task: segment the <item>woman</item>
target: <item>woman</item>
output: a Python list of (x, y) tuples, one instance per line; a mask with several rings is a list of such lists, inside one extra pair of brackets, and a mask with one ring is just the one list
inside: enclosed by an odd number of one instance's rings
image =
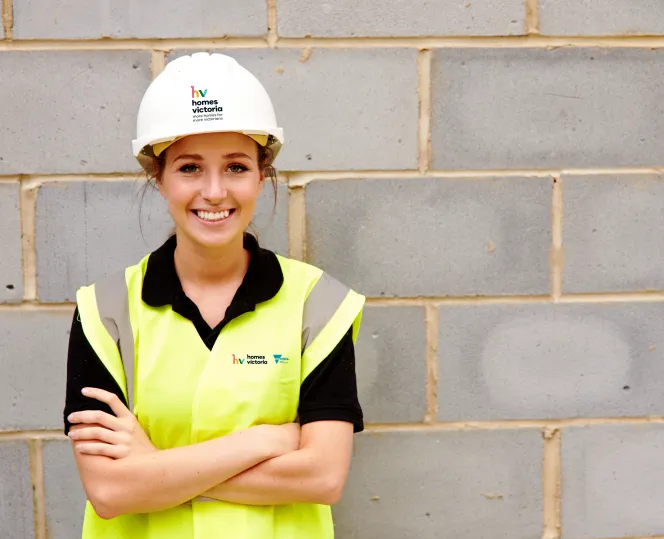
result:
[(266, 177), (275, 179), (271, 165), (284, 140), (267, 93), (257, 79), (229, 56), (199, 53), (172, 61), (147, 89), (139, 110), (134, 153), (166, 200), (177, 231), (164, 245), (121, 273), (79, 290), (70, 339), (65, 424), (88, 499), (83, 528), (83, 538), (177, 539), (182, 538), (285, 539), (334, 537), (330, 506), (339, 499), (350, 465), (353, 433), (363, 430), (362, 412), (357, 398), (353, 347), (359, 328), (364, 299), (315, 267), (262, 250), (247, 230)]

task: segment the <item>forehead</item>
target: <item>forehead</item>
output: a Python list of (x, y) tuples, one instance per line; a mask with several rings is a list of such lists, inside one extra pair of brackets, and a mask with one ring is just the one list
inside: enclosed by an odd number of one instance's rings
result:
[(171, 147), (172, 150), (171, 155), (178, 153), (194, 153), (203, 154), (207, 152), (219, 152), (228, 153), (236, 151), (245, 153), (251, 156), (257, 156), (257, 145), (255, 141), (247, 136), (240, 133), (210, 133), (191, 135), (183, 138), (174, 143)]

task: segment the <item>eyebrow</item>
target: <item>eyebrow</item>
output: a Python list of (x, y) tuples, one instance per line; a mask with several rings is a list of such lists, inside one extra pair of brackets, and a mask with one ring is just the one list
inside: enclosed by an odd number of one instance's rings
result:
[(196, 154), (184, 154), (177, 156), (174, 160), (174, 162), (180, 160), (185, 159), (200, 160), (204, 159), (200, 155)]
[[(202, 156), (198, 154), (183, 154), (176, 157), (173, 162), (184, 159), (199, 160), (203, 160)], [(245, 153), (241, 152), (234, 152), (233, 153), (225, 154), (223, 157), (227, 159), (246, 158), (251, 159), (251, 157)]]

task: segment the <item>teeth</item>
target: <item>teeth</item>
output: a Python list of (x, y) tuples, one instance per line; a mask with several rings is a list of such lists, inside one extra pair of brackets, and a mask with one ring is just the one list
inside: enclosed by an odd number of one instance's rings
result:
[(207, 221), (217, 221), (222, 220), (226, 218), (230, 215), (230, 210), (224, 210), (226, 211), (216, 212), (198, 211), (196, 212), (199, 217), (200, 218)]

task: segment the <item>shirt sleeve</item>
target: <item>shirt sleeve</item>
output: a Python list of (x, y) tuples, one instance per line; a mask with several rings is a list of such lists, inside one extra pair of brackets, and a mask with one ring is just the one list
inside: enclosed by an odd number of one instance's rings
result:
[(68, 433), (71, 425), (67, 418), (73, 412), (85, 410), (99, 410), (113, 414), (109, 406), (97, 400), (83, 396), (80, 391), (85, 387), (93, 387), (103, 389), (117, 395), (126, 406), (127, 404), (123, 392), (113, 377), (104, 365), (90, 344), (84, 333), (80, 319), (78, 309), (76, 309), (73, 318), (69, 343), (67, 366), (67, 376), (64, 414), (64, 433)]
[(301, 425), (317, 421), (332, 420), (351, 422), (354, 426), (354, 433), (364, 431), (363, 414), (358, 397), (355, 367), (355, 358), (352, 326), (335, 348), (306, 378), (303, 382), (300, 389), (299, 418)]

